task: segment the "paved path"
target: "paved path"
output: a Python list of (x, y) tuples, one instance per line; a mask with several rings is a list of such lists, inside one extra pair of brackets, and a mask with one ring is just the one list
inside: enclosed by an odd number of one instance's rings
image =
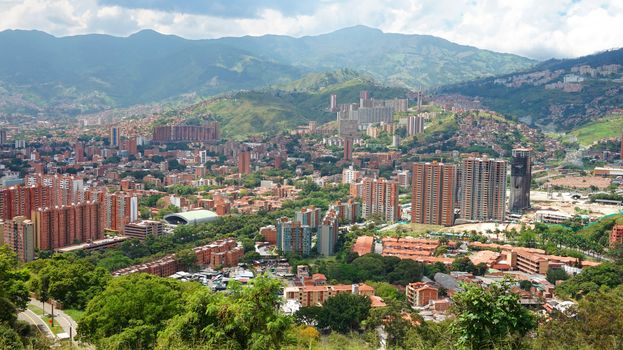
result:
[(30, 310), (26, 309), (18, 314), (18, 319), (25, 321), (34, 326), (43, 334), (49, 338), (56, 339), (55, 335), (52, 332), (46, 323), (40, 317)]
[[(72, 340), (76, 337), (77, 324), (70, 316), (66, 314), (61, 310), (54, 308), (54, 318), (59, 324), (62, 327), (64, 332), (72, 335)], [(43, 308), (43, 303), (35, 299), (31, 299), (29, 303), (40, 308)], [(45, 312), (49, 314), (51, 310), (52, 305), (48, 303), (44, 303), (46, 308), (44, 308)]]

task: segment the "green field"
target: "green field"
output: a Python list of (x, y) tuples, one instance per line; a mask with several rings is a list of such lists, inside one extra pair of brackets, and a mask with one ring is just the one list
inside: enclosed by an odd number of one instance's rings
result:
[(570, 135), (576, 137), (578, 142), (582, 146), (589, 146), (598, 141), (609, 138), (616, 138), (620, 137), (623, 126), (623, 115), (610, 115), (593, 122), (592, 122), (574, 130), (567, 134), (568, 139)]

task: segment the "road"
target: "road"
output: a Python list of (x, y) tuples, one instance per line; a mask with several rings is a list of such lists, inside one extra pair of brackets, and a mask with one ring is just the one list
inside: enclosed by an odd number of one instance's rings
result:
[[(72, 340), (76, 337), (77, 323), (73, 319), (62, 311), (58, 309), (54, 309), (54, 318), (68, 335), (71, 334)], [(52, 305), (48, 303), (43, 303), (35, 299), (31, 299), (30, 304), (44, 309), (48, 313), (51, 311)]]
[(26, 309), (18, 314), (18, 319), (24, 321), (28, 322), (29, 324), (33, 325), (43, 334), (47, 337), (52, 339), (56, 339), (55, 335), (52, 332), (48, 326), (40, 317), (30, 310)]

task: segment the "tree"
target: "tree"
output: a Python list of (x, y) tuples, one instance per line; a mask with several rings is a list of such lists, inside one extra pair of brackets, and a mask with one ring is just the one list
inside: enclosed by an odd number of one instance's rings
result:
[(326, 300), (323, 306), (318, 319), (318, 328), (328, 328), (334, 331), (342, 333), (359, 330), (362, 321), (366, 319), (369, 315), (371, 304), (369, 297), (350, 293), (341, 293)]
[(531, 281), (527, 280), (522, 280), (520, 281), (519, 282), (519, 286), (521, 289), (529, 292), (533, 285)]
[(456, 316), (452, 328), (459, 337), (457, 346), (475, 349), (491, 349), (507, 342), (513, 343), (520, 340), (524, 335), (536, 326), (535, 317), (519, 303), (519, 296), (511, 292), (511, 281), (506, 280), (501, 282), (492, 284), (486, 289), (475, 284), (463, 284), (464, 291), (458, 293), (453, 296), (454, 306), (453, 311)]
[(154, 347), (158, 332), (164, 329), (167, 321), (182, 312), (185, 293), (200, 288), (196, 283), (183, 283), (175, 280), (144, 274), (134, 274), (118, 277), (112, 280), (105, 290), (94, 297), (88, 304), (84, 315), (78, 325), (78, 333), (79, 339), (93, 344), (102, 349), (150, 349)]
[(563, 269), (559, 268), (549, 268), (547, 272), (546, 277), (547, 281), (555, 285), (557, 281), (562, 281), (566, 280), (570, 277), (569, 276)]
[(424, 274), (425, 270), (425, 266), (418, 262), (408, 259), (403, 259), (398, 263), (393, 271), (388, 274), (387, 279), (389, 283), (403, 285), (401, 286), (406, 286), (407, 284), (421, 280)]
[(18, 268), (18, 262), (16, 254), (9, 249), (7, 245), (0, 245), (0, 323), (5, 322), (13, 326), (16, 319), (16, 310), (25, 308), (29, 298), (27, 288), (25, 284), (29, 277), (27, 271)]
[(197, 268), (197, 257), (192, 249), (184, 249), (176, 252), (175, 258), (177, 262), (184, 270), (189, 271), (195, 271)]
[(21, 350), (25, 348), (22, 342), (18, 333), (12, 328), (7, 324), (0, 323), (0, 349), (7, 350)]
[(281, 300), (279, 293), (282, 284), (277, 280), (261, 276), (252, 281), (250, 287), (242, 288), (240, 284), (234, 283), (229, 286), (228, 293), (215, 293), (203, 288), (199, 289), (189, 296), (188, 301), (182, 313), (171, 320), (164, 331), (159, 335), (157, 349), (192, 349), (196, 348), (207, 349), (279, 349), (285, 340), (286, 333), (290, 327), (291, 323), (290, 318), (280, 313), (278, 307)]
[(108, 271), (101, 267), (97, 267), (92, 263), (85, 259), (81, 259), (72, 254), (55, 254), (51, 258), (31, 263), (28, 267), (34, 275), (30, 288), (37, 296), (39, 300), (46, 300), (50, 298), (62, 303), (64, 307), (82, 309), (91, 298), (104, 289), (111, 277)]
[(561, 313), (557, 312), (553, 314), (551, 322), (544, 323), (540, 326), (534, 347), (540, 349), (600, 349), (611, 350), (620, 349), (623, 342), (623, 316), (623, 285), (608, 291), (598, 291), (589, 295), (582, 299), (574, 310), (569, 310), (575, 315), (569, 318), (569, 313)]
[(600, 265), (586, 268), (579, 274), (565, 281), (556, 288), (556, 294), (563, 296), (579, 299), (592, 292), (596, 292), (602, 288), (615, 288), (623, 283), (623, 266), (610, 263), (603, 263)]

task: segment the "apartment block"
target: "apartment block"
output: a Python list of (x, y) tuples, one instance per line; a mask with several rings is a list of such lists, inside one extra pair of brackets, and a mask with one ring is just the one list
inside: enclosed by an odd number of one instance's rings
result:
[(412, 223), (429, 224), (449, 226), (454, 225), (454, 214), (455, 192), (457, 184), (457, 170), (455, 166), (435, 162), (430, 163), (416, 163), (413, 165), (412, 186)]
[(609, 239), (609, 243), (611, 247), (612, 247), (618, 244), (623, 244), (623, 225), (619, 224), (618, 224), (613, 227)]
[(300, 303), (302, 307), (319, 306), (323, 304), (328, 299), (341, 293), (350, 293), (358, 295), (364, 295), (370, 297), (374, 297), (374, 288), (366, 284), (362, 283), (361, 284), (345, 285), (306, 286), (296, 287), (288, 287), (284, 289), (284, 298), (287, 300), (296, 300)]
[(338, 221), (348, 223), (354, 223), (360, 219), (361, 215), (361, 205), (351, 197), (345, 202), (343, 203), (339, 201), (331, 205), (329, 209), (333, 210), (337, 213)]
[(260, 228), (259, 232), (262, 236), (266, 242), (268, 242), (272, 244), (276, 244), (277, 242), (277, 231), (275, 226), (273, 225), (270, 225)]
[(469, 158), (463, 160), (461, 171), (461, 218), (467, 221), (496, 221), (501, 222), (505, 220), (506, 202), (507, 165), (506, 161), (485, 158)]
[(129, 223), (125, 225), (124, 232), (125, 235), (130, 237), (137, 238), (143, 240), (150, 235), (154, 237), (160, 236), (164, 234), (164, 227), (163, 223), (159, 221), (149, 220), (144, 220), (134, 223)]
[(0, 228), (2, 231), (0, 233), (3, 237), (3, 242), (0, 242), (0, 244), (6, 244), (10, 249), (16, 253), (19, 260), (23, 262), (26, 262), (34, 260), (35, 243), (35, 232), (34, 225), (32, 221), (23, 216), (19, 216), (9, 220), (4, 221), (0, 220)]
[[(223, 239), (204, 246), (192, 248), (197, 258), (197, 264), (203, 266), (210, 266), (214, 268), (236, 266), (244, 254), (242, 247), (238, 246), (235, 240), (231, 239)], [(177, 262), (175, 254), (171, 254), (155, 261), (129, 267), (113, 272), (114, 276), (128, 275), (135, 273), (147, 273), (163, 277), (167, 277), (181, 270), (181, 266)]]
[(411, 283), (406, 286), (406, 294), (407, 300), (410, 306), (415, 308), (420, 307), (427, 306), (432, 301), (439, 300), (438, 289), (426, 283), (420, 282), (414, 282), (416, 283)]
[(387, 180), (383, 178), (376, 179), (364, 178), (362, 182), (362, 218), (369, 218), (375, 215), (380, 215), (386, 222), (397, 222), (400, 218), (399, 195), (398, 185), (395, 181)]
[(321, 220), (321, 209), (313, 206), (308, 207), (304, 207), (295, 213), (295, 221), (300, 223), (305, 226), (309, 226), (312, 230), (316, 230), (320, 226)]
[(311, 239), (312, 235), (310, 227), (299, 222), (293, 221), (285, 217), (283, 217), (277, 220), (276, 229), (277, 227), (277, 247), (281, 252), (298, 254), (304, 256), (309, 255), (311, 251)]
[(335, 255), (335, 246), (337, 242), (339, 226), (337, 213), (333, 210), (328, 210), (323, 219), (317, 233), (317, 246), (318, 254), (324, 256), (330, 256)]

